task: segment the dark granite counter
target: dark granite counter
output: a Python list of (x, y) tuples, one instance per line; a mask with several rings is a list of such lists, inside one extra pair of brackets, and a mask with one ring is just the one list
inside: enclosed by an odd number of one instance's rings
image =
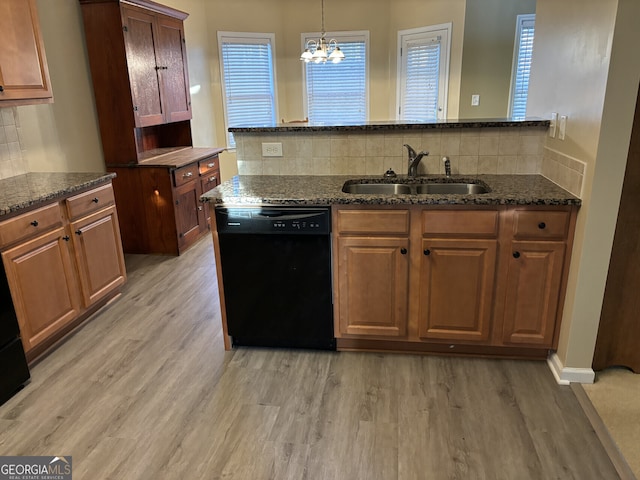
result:
[(33, 208), (45, 202), (105, 183), (117, 175), (111, 173), (29, 173), (0, 180), (0, 218), (26, 209)]
[[(264, 204), (277, 205), (390, 204), (431, 204), (520, 205), (581, 205), (581, 200), (541, 175), (479, 175), (474, 177), (454, 175), (449, 180), (440, 175), (431, 175), (421, 176), (414, 180), (402, 175), (390, 180), (377, 176), (244, 176), (234, 177), (203, 195), (201, 200), (215, 204), (240, 205)], [(464, 195), (415, 194), (384, 195), (354, 194), (341, 192), (345, 181), (359, 179), (377, 183), (438, 182), (458, 182), (481, 183), (489, 188), (489, 193)]]
[(257, 133), (316, 132), (374, 132), (431, 129), (491, 128), (524, 127), (549, 127), (549, 120), (530, 118), (520, 120), (505, 118), (494, 118), (492, 119), (472, 119), (450, 120), (427, 123), (387, 121), (383, 122), (367, 122), (360, 124), (324, 125), (308, 123), (294, 123), (257, 127), (230, 127), (229, 131), (235, 133)]

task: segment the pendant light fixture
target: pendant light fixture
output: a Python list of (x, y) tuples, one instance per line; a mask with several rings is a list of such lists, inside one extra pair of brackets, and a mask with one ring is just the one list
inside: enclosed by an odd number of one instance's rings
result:
[(344, 54), (340, 49), (336, 40), (334, 38), (327, 41), (325, 37), (324, 16), (324, 0), (321, 0), (322, 9), (321, 12), (321, 35), (319, 40), (308, 40), (305, 45), (305, 49), (301, 55), (300, 60), (306, 63), (312, 62), (317, 63), (326, 63), (328, 59), (333, 63), (339, 63), (345, 58)]

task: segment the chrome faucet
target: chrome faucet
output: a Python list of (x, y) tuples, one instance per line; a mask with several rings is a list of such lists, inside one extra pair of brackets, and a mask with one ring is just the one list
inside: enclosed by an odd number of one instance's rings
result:
[(423, 157), (430, 153), (422, 150), (419, 154), (408, 144), (402, 145), (407, 148), (408, 152), (409, 167), (408, 168), (408, 176), (414, 179), (417, 175), (417, 169), (419, 164)]

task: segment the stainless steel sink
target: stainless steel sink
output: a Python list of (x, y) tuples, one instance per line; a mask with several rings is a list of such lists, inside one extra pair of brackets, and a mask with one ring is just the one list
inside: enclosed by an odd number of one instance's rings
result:
[(460, 195), (488, 193), (489, 190), (482, 184), (470, 183), (413, 183), (409, 184), (403, 183), (350, 183), (348, 182), (344, 184), (342, 191), (346, 193), (375, 195), (379, 194), (388, 195), (421, 194), (437, 194), (446, 195), (451, 194)]
[(415, 185), (416, 193), (421, 194), (480, 194), (488, 192), (487, 188), (480, 184), (468, 183), (431, 183), (427, 184), (423, 184)]
[(367, 194), (387, 194), (391, 195), (402, 194), (409, 194), (414, 193), (411, 188), (411, 186), (406, 184), (388, 183), (373, 184), (359, 183), (354, 183), (350, 184), (345, 184), (342, 189), (344, 193)]

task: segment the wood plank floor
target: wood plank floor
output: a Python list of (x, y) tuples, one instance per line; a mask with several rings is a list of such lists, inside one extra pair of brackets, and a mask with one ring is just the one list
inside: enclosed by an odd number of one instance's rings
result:
[(249, 480), (272, 479), (372, 480), (413, 479), (619, 479), (570, 388), (557, 385), (544, 362), (514, 361), (425, 356), (256, 349), (223, 350), (211, 240), (206, 238), (180, 257), (127, 256), (129, 280), (122, 297), (99, 314), (79, 332), (33, 368), (31, 384), (0, 408), (0, 455), (73, 455), (74, 480), (130, 479), (216, 479)]

